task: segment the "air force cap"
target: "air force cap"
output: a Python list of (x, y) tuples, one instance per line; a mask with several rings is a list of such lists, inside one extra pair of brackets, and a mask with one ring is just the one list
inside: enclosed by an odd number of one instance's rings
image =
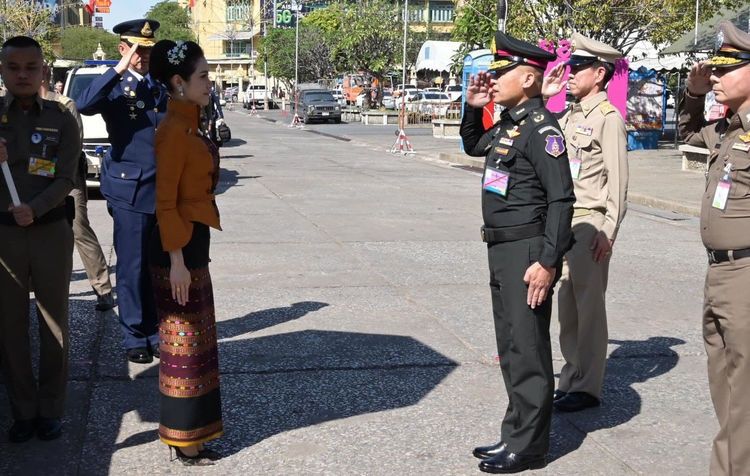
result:
[(113, 32), (120, 35), (120, 39), (130, 44), (137, 44), (143, 47), (153, 47), (155, 43), (154, 33), (159, 28), (160, 24), (157, 20), (141, 19), (139, 20), (133, 20), (120, 23), (113, 27)]
[(715, 68), (722, 68), (738, 66), (750, 63), (750, 34), (746, 33), (739, 29), (732, 23), (728, 21), (724, 21), (719, 24), (720, 29), (717, 40), (717, 50), (714, 56), (707, 61), (705, 65)]
[(614, 66), (615, 62), (624, 56), (618, 50), (604, 43), (584, 36), (578, 33), (573, 33), (571, 37), (571, 56), (567, 63), (569, 66), (582, 66), (591, 64), (598, 61), (600, 62), (609, 63)]
[(546, 51), (530, 43), (515, 38), (502, 32), (497, 31), (490, 47), (491, 50), (494, 55), (494, 60), (489, 67), (490, 71), (494, 70), (498, 71), (505, 70), (518, 65), (524, 64), (542, 69), (546, 69), (548, 62), (552, 61), (556, 59), (556, 55)]

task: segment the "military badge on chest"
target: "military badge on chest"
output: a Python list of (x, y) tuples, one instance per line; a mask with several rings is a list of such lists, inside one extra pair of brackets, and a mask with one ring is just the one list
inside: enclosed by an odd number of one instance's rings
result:
[[(123, 89), (127, 107), (128, 107), (130, 120), (136, 120), (138, 117), (138, 111), (145, 109), (145, 102), (141, 100), (137, 99), (135, 90), (130, 87), (132, 86), (127, 85)], [(133, 78), (128, 78), (129, 82)]]

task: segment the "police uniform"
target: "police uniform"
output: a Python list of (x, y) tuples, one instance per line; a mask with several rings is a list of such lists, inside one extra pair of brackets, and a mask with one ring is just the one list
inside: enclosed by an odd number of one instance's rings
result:
[[(76, 101), (79, 111), (85, 115), (101, 114), (106, 123), (111, 147), (102, 162), (101, 191), (105, 197), (114, 221), (114, 245), (117, 256), (116, 276), (119, 312), (124, 338), (124, 348), (130, 351), (149, 349), (153, 353), (158, 352), (158, 325), (146, 259), (149, 239), (155, 223), (155, 166), (154, 143), (155, 131), (166, 111), (167, 98), (166, 90), (147, 75), (143, 77), (130, 69), (121, 76), (112, 68), (94, 80)], [(112, 30), (121, 35), (121, 41), (139, 44), (139, 49), (154, 46), (154, 33), (159, 26), (158, 22), (150, 20), (134, 20), (117, 25)], [(144, 354), (143, 360), (151, 359)]]
[[(554, 381), (549, 331), (551, 311), (551, 293), (543, 303), (532, 310), (527, 303), (527, 286), (524, 282), (525, 271), (535, 262), (558, 269), (571, 241), (570, 227), (574, 197), (565, 143), (558, 122), (544, 107), (543, 97), (537, 96), (502, 112), (499, 121), (487, 132), (482, 125), (482, 109), (466, 105), (460, 132), (467, 155), (486, 157), (482, 182), (483, 240), (487, 242), (494, 321), (498, 352), (509, 403), (502, 424), (501, 443), (508, 452), (533, 458), (522, 468), (543, 467), (548, 450)], [(489, 70), (504, 70), (523, 64), (544, 68), (555, 56), (530, 44), (497, 32), (494, 44), (495, 61)], [(480, 470), (493, 472), (493, 451), (480, 447), (475, 450), (475, 456), (488, 459), (480, 463)]]
[[(556, 410), (573, 411), (599, 404), (605, 370), (608, 334), (605, 302), (610, 254), (596, 263), (590, 247), (596, 235), (601, 231), (608, 240), (614, 241), (626, 211), (626, 198), (628, 179), (627, 146), (627, 134), (622, 116), (607, 99), (607, 91), (602, 91), (571, 105), (560, 121), (567, 144), (576, 199), (572, 224), (575, 245), (565, 255), (558, 293), (558, 315), (560, 323), (560, 346), (565, 362), (560, 374), (558, 395), (569, 394), (554, 402)], [(617, 50), (607, 45), (574, 32), (572, 36), (573, 51), (568, 64), (574, 67), (584, 67), (597, 62), (608, 63), (614, 72), (615, 61), (623, 56)]]
[[(113, 308), (112, 287), (107, 262), (97, 236), (88, 219), (86, 178), (88, 165), (85, 155), (81, 154), (74, 188), (69, 195), (74, 198), (75, 214), (73, 225), (74, 241), (82, 261), (90, 283), (97, 296), (97, 303), (96, 308), (103, 311)], [(81, 142), (83, 138), (83, 126), (75, 102), (66, 96), (49, 90), (46, 95), (45, 99), (58, 102), (65, 106), (76, 118), (79, 127)]]
[[(16, 421), (27, 421), (38, 417), (56, 419), (61, 417), (64, 410), (68, 370), (69, 326), (69, 287), (72, 264), (73, 236), (64, 200), (73, 187), (80, 151), (79, 130), (75, 119), (61, 104), (36, 97), (31, 109), (25, 112), (9, 91), (4, 99), (0, 113), (0, 136), (6, 141), (9, 167), (21, 202), (31, 206), (35, 221), (27, 227), (18, 226), (8, 207), (13, 203), (5, 180), (0, 180), (0, 312), (0, 355), (13, 416)], [(37, 384), (33, 373), (29, 336), (29, 293), (33, 289), (39, 313), (40, 364)]]
[[(750, 107), (730, 112), (727, 118), (707, 124), (704, 119), (704, 97), (693, 95), (686, 90), (679, 119), (679, 132), (687, 144), (709, 148), (706, 189), (702, 197), (700, 225), (702, 241), (708, 251), (709, 263), (704, 291), (703, 332), (708, 361), (708, 377), (711, 394), (720, 427), (713, 443), (710, 475), (750, 475), (750, 354), (750, 294), (747, 289), (750, 284)], [(738, 29), (729, 22), (721, 22), (720, 48), (715, 56), (704, 64), (715, 69), (738, 68), (743, 70), (746, 81), (750, 81), (750, 35)]]

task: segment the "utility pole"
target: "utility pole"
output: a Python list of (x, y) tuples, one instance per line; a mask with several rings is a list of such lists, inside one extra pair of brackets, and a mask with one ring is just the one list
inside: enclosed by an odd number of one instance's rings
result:
[(497, 18), (498, 30), (505, 33), (507, 19), (508, 3), (506, 0), (497, 0)]
[(700, 0), (696, 0), (695, 11), (695, 20), (694, 41), (694, 46), (697, 46), (698, 38), (699, 15), (699, 12)]

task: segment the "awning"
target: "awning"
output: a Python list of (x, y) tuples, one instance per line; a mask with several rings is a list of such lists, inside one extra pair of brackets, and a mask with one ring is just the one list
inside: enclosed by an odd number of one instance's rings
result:
[(259, 30), (253, 30), (251, 31), (222, 32), (214, 34), (208, 37), (208, 40), (217, 41), (224, 41), (249, 40), (258, 34), (259, 34)]
[(461, 42), (437, 41), (426, 41), (420, 49), (416, 63), (416, 71), (429, 70), (441, 72), (449, 72), (453, 63), (452, 57), (455, 56), (461, 45)]
[(715, 15), (711, 19), (699, 24), (698, 31), (698, 43), (694, 45), (695, 37), (694, 29), (685, 34), (661, 52), (663, 54), (673, 54), (685, 52), (712, 52), (716, 49), (717, 27), (718, 23), (723, 20), (729, 20), (741, 30), (746, 31), (750, 28), (750, 5), (745, 5), (733, 10), (723, 10)]
[(690, 58), (685, 54), (660, 54), (654, 46), (650, 42), (644, 41), (639, 41), (628, 54), (629, 62), (629, 68), (632, 70), (637, 70), (642, 67), (659, 72), (674, 72), (687, 69), (691, 66)]

